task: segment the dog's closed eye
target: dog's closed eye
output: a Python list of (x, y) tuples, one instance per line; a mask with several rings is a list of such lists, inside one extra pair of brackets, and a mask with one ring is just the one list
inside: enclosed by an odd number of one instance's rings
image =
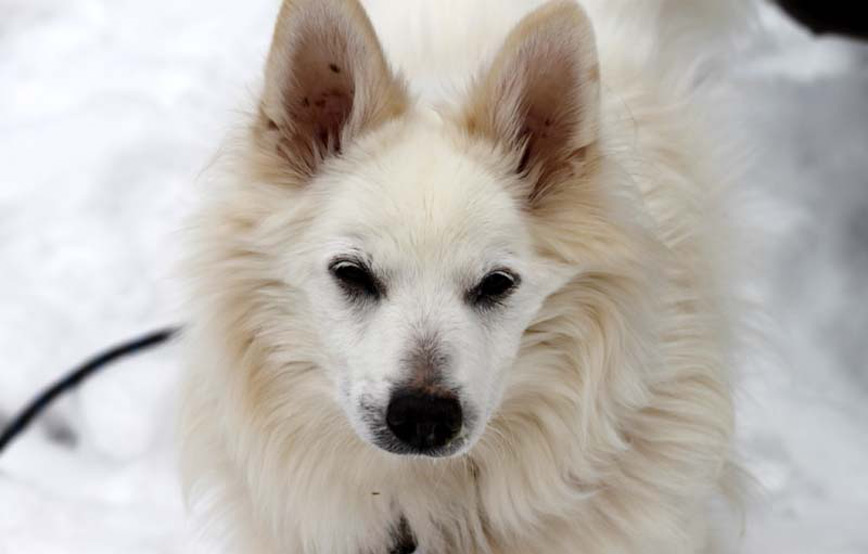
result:
[(349, 298), (355, 300), (368, 299), (377, 300), (385, 293), (382, 284), (365, 264), (358, 260), (341, 258), (333, 261), (329, 266), (329, 271)]

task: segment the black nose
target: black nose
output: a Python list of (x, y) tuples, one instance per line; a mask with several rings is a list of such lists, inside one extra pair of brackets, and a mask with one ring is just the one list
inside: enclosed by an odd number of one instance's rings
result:
[(462, 410), (458, 400), (454, 394), (427, 394), (422, 392), (403, 390), (393, 394), (387, 409), (386, 418), (387, 425), (397, 439), (416, 452), (422, 453), (442, 447), (457, 435), (460, 430), (462, 422)]

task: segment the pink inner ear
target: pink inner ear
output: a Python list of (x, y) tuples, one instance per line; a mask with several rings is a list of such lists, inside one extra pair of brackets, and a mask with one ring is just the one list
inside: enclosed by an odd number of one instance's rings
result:
[(285, 98), (287, 111), (296, 125), (299, 134), (319, 143), (319, 147), (327, 151), (340, 149), (340, 141), (341, 131), (348, 119), (353, 107), (354, 94), (353, 71), (346, 62), (346, 52), (341, 52), (343, 45), (330, 45), (330, 48), (316, 40), (309, 40), (299, 48), (293, 63), (296, 68), (294, 84), (289, 95)]
[(521, 140), (525, 141), (525, 148), (518, 170), (521, 174), (527, 169), (529, 164), (541, 161), (540, 157), (557, 148), (562, 147), (564, 142), (568, 137), (562, 121), (556, 120), (554, 114), (547, 110), (539, 110), (532, 107), (528, 109), (524, 121), (524, 125), (520, 135)]
[[(546, 70), (538, 69), (544, 63), (539, 60), (523, 60), (526, 69), (522, 99), (522, 126), (519, 138), (525, 142), (526, 146), (519, 167), (519, 172), (523, 172), (535, 166), (544, 166), (548, 164), (557, 164), (565, 151), (569, 149), (572, 136), (578, 123), (577, 119), (580, 115), (576, 105), (575, 93), (572, 87), (577, 71), (570, 59), (564, 59), (553, 68)], [(553, 61), (549, 60), (544, 65), (551, 65)]]

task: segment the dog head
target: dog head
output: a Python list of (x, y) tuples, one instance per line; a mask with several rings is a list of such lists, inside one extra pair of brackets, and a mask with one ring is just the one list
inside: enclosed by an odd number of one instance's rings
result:
[(293, 322), (317, 338), (318, 370), (329, 377), (333, 394), (355, 432), (366, 441), (394, 453), (447, 457), (469, 451), (498, 407), (523, 337), (546, 299), (576, 274), (575, 265), (559, 260), (557, 239), (543, 239), (538, 229), (558, 218), (560, 203), (576, 201), (575, 189), (587, 186), (598, 129), (598, 70), (592, 30), (584, 13), (573, 2), (555, 1), (526, 16), (507, 38), (502, 48), (454, 106), (431, 108), (413, 101), (401, 77), (392, 73), (370, 22), (356, 0), (297, 0), (284, 2), (266, 67), (265, 87), (253, 129), (257, 186), (271, 186), (273, 203), (264, 207), (262, 226), (268, 228), (271, 252), (270, 271), (304, 304), (293, 313), (305, 320)]

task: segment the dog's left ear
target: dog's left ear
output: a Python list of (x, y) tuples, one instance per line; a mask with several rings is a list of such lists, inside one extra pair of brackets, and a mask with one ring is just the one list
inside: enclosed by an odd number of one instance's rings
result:
[(554, 0), (539, 8), (524, 18), (511, 32), (491, 65), (472, 85), (468, 101), (460, 115), (461, 124), (470, 133), (496, 142), (515, 154), (515, 169), (531, 184), (527, 194), (531, 203), (543, 196), (565, 179), (576, 161), (581, 161), (597, 139), (599, 116), (599, 70), (593, 31), (590, 21), (581, 8), (572, 0)]
[(339, 153), (347, 141), (397, 116), (406, 109), (408, 100), (404, 82), (390, 71), (374, 29), (358, 0), (284, 0), (275, 28), (274, 35), (266, 66), (265, 85), (255, 129), (269, 151), (276, 151), (302, 175), (311, 175), (325, 158)]

